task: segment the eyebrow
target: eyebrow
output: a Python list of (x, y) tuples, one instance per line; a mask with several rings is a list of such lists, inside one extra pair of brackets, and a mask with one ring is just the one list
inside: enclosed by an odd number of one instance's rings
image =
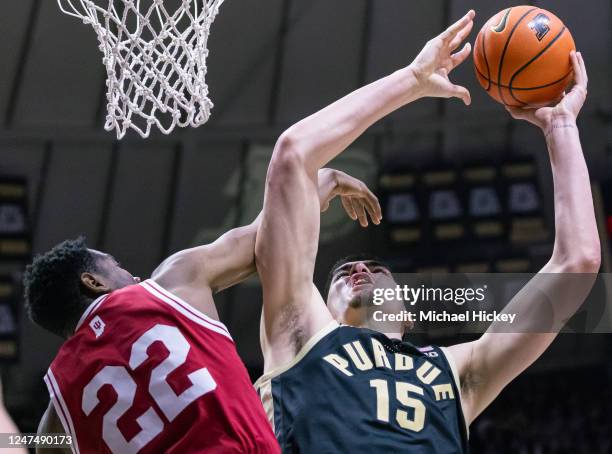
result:
[[(365, 266), (380, 267), (384, 268), (389, 271), (390, 271), (387, 266), (380, 262), (375, 260), (367, 260), (362, 262), (363, 263), (367, 265)], [(342, 265), (335, 270), (334, 271), (332, 275), (333, 275), (334, 279), (336, 275), (337, 274), (342, 271), (349, 269), (354, 265), (355, 261), (351, 262), (349, 262)]]

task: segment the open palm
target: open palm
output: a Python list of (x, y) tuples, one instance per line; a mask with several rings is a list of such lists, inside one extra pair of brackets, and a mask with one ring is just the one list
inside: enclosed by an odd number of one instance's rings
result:
[(467, 58), (471, 51), (471, 45), (467, 42), (459, 52), (453, 53), (461, 44), (469, 34), (473, 27), (474, 11), (470, 10), (467, 14), (442, 33), (428, 42), (410, 66), (415, 76), (421, 85), (424, 96), (451, 98), (456, 97), (462, 99), (467, 106), (471, 103), (470, 93), (466, 88), (452, 83), (449, 78), (450, 72)]

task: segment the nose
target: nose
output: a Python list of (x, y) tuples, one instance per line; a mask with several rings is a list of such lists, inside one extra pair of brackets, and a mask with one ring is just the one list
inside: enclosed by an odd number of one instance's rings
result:
[(368, 267), (362, 262), (357, 262), (353, 267), (352, 273), (370, 273), (370, 271)]

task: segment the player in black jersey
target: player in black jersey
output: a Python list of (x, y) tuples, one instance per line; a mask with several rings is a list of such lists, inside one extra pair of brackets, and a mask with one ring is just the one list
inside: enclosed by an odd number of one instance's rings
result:
[[(522, 313), (524, 326), (518, 333), (497, 333), (495, 322), (479, 340), (442, 349), (434, 346), (419, 349), (401, 340), (408, 326), (399, 321), (386, 335), (373, 329), (369, 319), (363, 316), (374, 286), (394, 284), (388, 267), (375, 261), (353, 260), (335, 269), (326, 304), (312, 281), (319, 234), (319, 202), (317, 196), (317, 171), (347, 147), (373, 123), (402, 106), (423, 97), (457, 97), (470, 105), (469, 91), (450, 82), (448, 74), (470, 55), (469, 43), (453, 54), (472, 29), (474, 14), (473, 10), (439, 36), (429, 41), (412, 64), (349, 95), (288, 129), (277, 142), (268, 172), (263, 214), (256, 241), (256, 263), (263, 284), (264, 303), (261, 336), (265, 365), (264, 375), (256, 384), (284, 452), (330, 453), (387, 452), (453, 453), (467, 451), (467, 426), (494, 400), (501, 390), (544, 352), (566, 320), (577, 310), (590, 290), (594, 278), (579, 285), (566, 273), (597, 273), (600, 263), (600, 249), (588, 177), (575, 120), (586, 98), (587, 74), (581, 54), (571, 53), (576, 86), (554, 107), (534, 110), (510, 109), (511, 116), (534, 123), (544, 132), (551, 160), (555, 195), (555, 241), (553, 255), (538, 275), (509, 303), (508, 310)], [(380, 223), (381, 214), (376, 205), (354, 210), (353, 217), (367, 226), (366, 210), (374, 223)], [(535, 324), (547, 317), (551, 326), (542, 333)], [(558, 277), (540, 283), (546, 272)], [(552, 313), (545, 298), (554, 295)], [(385, 303), (382, 310), (398, 310)]]

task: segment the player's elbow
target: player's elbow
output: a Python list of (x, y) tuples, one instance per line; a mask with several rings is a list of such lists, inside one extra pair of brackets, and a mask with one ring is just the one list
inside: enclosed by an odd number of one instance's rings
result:
[(570, 272), (579, 273), (588, 273), (593, 274), (598, 272), (600, 268), (601, 264), (601, 255), (598, 250), (597, 253), (586, 254), (582, 254), (576, 261), (571, 264), (571, 268)]
[(279, 138), (275, 146), (268, 170), (267, 181), (269, 185), (283, 187), (285, 181), (292, 179), (295, 174), (305, 170), (305, 163), (298, 143), (296, 139), (289, 129), (283, 133)]
[(565, 272), (572, 273), (586, 273), (593, 274), (599, 271), (601, 264), (601, 252), (599, 240), (597, 239), (590, 244), (582, 247), (582, 248), (567, 259), (564, 264)]

